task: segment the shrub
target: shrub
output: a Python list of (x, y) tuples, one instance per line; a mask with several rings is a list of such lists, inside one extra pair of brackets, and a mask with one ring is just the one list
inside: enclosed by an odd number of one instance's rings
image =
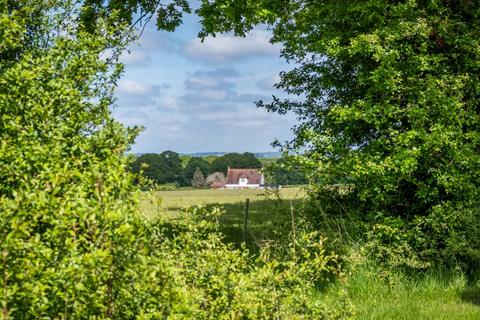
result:
[(270, 256), (268, 248), (257, 258), (252, 258), (245, 249), (236, 250), (223, 242), (216, 221), (221, 212), (217, 209), (194, 208), (189, 211), (189, 218), (183, 221), (174, 223), (158, 221), (153, 222), (146, 227), (140, 239), (141, 254), (137, 256), (138, 262), (131, 262), (137, 266), (129, 271), (130, 278), (125, 281), (131, 288), (122, 299), (126, 303), (121, 305), (118, 316), (123, 318), (131, 314), (140, 314), (142, 318), (247, 319), (321, 319), (346, 318), (351, 314), (351, 310), (333, 310), (314, 298), (315, 284), (339, 273), (339, 267), (336, 255), (326, 249), (323, 241), (315, 234), (301, 238), (305, 245), (297, 252), (297, 256), (279, 260)]
[[(50, 12), (34, 5), (25, 9), (26, 15), (32, 10), (41, 10), (28, 18), (2, 14), (2, 20), (28, 28), (29, 18), (45, 20), (63, 18), (71, 23), (71, 27), (46, 46), (14, 55), (15, 59), (6, 59), (7, 51), (0, 62), (0, 182), (0, 248), (2, 255), (0, 266), (2, 292), (0, 296), (3, 319), (76, 318), (108, 317), (114, 312), (116, 289), (119, 285), (116, 275), (123, 270), (126, 259), (131, 253), (127, 247), (130, 241), (128, 232), (134, 205), (132, 178), (126, 171), (127, 161), (122, 155), (127, 149), (135, 134), (135, 130), (127, 130), (110, 117), (111, 91), (119, 70), (100, 57), (109, 43), (108, 35), (93, 36), (77, 31), (75, 23), (59, 12)], [(0, 38), (0, 50), (11, 39)]]

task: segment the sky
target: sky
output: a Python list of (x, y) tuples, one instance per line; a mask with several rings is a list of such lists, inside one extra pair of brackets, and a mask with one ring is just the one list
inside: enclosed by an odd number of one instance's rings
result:
[(181, 153), (208, 152), (258, 152), (275, 151), (270, 144), (276, 139), (283, 141), (292, 137), (291, 129), (295, 121), (292, 115), (277, 115), (255, 106), (255, 101), (262, 100), (266, 102), (271, 101), (273, 95), (284, 97), (283, 93), (272, 86), (279, 80), (279, 72), (290, 68), (279, 56), (281, 47), (269, 44), (270, 32), (263, 28), (254, 29), (246, 38), (238, 38), (228, 34), (206, 39), (203, 43), (196, 37), (200, 29), (197, 16), (186, 16), (183, 25), (172, 33), (157, 30), (153, 21), (147, 25), (138, 42), (131, 45), (128, 51), (120, 58), (125, 65), (125, 72), (116, 89), (117, 106), (112, 110), (114, 118), (128, 126), (141, 125), (146, 128), (137, 139), (131, 151), (135, 153), (157, 153), (167, 150), (171, 150)]

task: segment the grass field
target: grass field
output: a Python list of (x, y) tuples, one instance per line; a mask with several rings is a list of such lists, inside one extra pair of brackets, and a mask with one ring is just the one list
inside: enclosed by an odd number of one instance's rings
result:
[(291, 229), (291, 216), (300, 209), (303, 204), (305, 193), (299, 186), (291, 188), (282, 188), (277, 192), (268, 190), (252, 189), (230, 190), (223, 189), (217, 190), (187, 190), (161, 191), (146, 195), (141, 208), (143, 215), (150, 219), (158, 217), (169, 219), (182, 219), (188, 208), (195, 206), (219, 206), (226, 212), (219, 218), (220, 229), (228, 241), (238, 245), (243, 242), (243, 229), (246, 200), (249, 199), (249, 204), (247, 228), (247, 245), (255, 251), (257, 245), (265, 241), (278, 239)]

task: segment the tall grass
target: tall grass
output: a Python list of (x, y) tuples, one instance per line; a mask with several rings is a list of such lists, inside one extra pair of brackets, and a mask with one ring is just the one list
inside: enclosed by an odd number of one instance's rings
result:
[[(330, 241), (337, 241), (342, 247), (345, 258), (345, 276), (326, 287), (318, 289), (315, 299), (338, 310), (345, 308), (345, 301), (352, 305), (355, 312), (355, 319), (480, 319), (480, 282), (469, 282), (463, 274), (459, 272), (441, 270), (409, 274), (397, 269), (385, 269), (368, 259), (360, 250), (357, 243), (346, 234), (346, 229), (353, 234), (353, 227), (348, 219), (340, 219), (325, 221)], [(279, 194), (267, 194), (258, 190), (194, 190), (158, 192), (152, 197), (145, 197), (143, 212), (152, 218), (159, 216), (169, 219), (181, 219), (185, 208), (194, 205), (221, 205), (226, 212), (219, 218), (220, 230), (225, 236), (226, 241), (239, 245), (243, 242), (243, 224), (244, 204), (246, 197), (251, 200), (248, 226), (249, 236), (247, 245), (251, 251), (270, 242), (280, 242), (287, 245), (291, 242), (292, 232), (295, 228), (303, 228), (299, 220), (306, 203), (303, 192), (298, 188), (281, 190)], [(331, 239), (335, 234), (342, 235), (343, 239)], [(292, 220), (292, 208), (294, 215)]]
[(477, 284), (470, 284), (462, 273), (450, 272), (443, 270), (439, 270), (413, 275), (406, 274), (398, 270), (394, 271), (387, 271), (383, 270), (370, 261), (357, 266), (352, 270), (343, 282), (339, 281), (323, 292), (319, 294), (319, 299), (327, 299), (331, 305), (336, 305), (336, 297), (346, 295), (354, 306), (356, 314), (356, 319), (436, 319), (480, 319), (480, 308), (479, 304), (480, 288)]

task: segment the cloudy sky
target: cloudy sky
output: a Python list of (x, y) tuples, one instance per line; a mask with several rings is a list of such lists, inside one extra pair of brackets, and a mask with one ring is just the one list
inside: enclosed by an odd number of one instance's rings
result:
[(265, 110), (256, 108), (254, 102), (258, 100), (270, 101), (272, 95), (283, 96), (273, 85), (278, 79), (278, 72), (290, 68), (279, 56), (279, 47), (269, 44), (269, 32), (261, 28), (252, 31), (247, 38), (241, 39), (228, 35), (219, 35), (215, 38), (208, 38), (202, 44), (197, 37), (200, 27), (196, 17), (188, 16), (181, 27), (173, 33), (161, 32), (156, 30), (153, 22), (148, 25), (137, 44), (130, 47), (129, 53), (124, 54), (122, 59), (126, 66), (125, 74), (119, 82), (116, 93), (117, 105), (113, 112), (115, 118), (129, 126), (140, 125), (146, 127), (131, 150), (136, 153), (157, 152), (168, 150), (186, 153), (212, 151), (235, 152), (249, 151), (253, 152), (272, 151), (271, 143), (275, 138), (282, 140), (290, 138), (294, 117), (290, 115), (280, 115), (269, 113)]

